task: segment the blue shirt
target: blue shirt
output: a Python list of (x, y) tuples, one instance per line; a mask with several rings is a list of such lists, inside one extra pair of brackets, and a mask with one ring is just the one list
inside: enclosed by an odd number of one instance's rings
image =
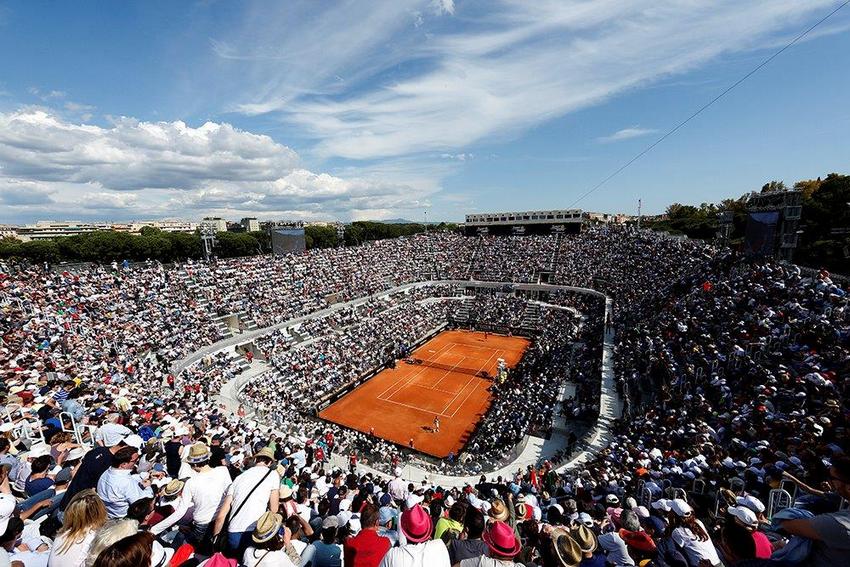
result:
[(25, 486), (25, 493), (30, 497), (50, 488), (54, 485), (54, 481), (48, 477), (44, 477), (37, 479), (27, 479)]
[(142, 498), (154, 496), (151, 488), (141, 488), (140, 479), (137, 475), (132, 475), (130, 470), (110, 467), (101, 477), (97, 484), (97, 494), (103, 500), (109, 518), (125, 518), (130, 504)]
[(583, 558), (578, 567), (605, 567), (606, 563), (606, 559), (604, 555), (595, 552), (591, 558)]
[(311, 544), (315, 549), (311, 563), (313, 567), (341, 567), (341, 549), (339, 545), (333, 544), (325, 544), (322, 540), (317, 540)]

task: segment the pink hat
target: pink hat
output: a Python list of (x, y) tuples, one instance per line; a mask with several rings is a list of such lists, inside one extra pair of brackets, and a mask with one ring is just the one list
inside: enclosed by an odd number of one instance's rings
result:
[(518, 554), (521, 549), (521, 543), (510, 526), (504, 522), (500, 521), (496, 521), (490, 523), (482, 538), (491, 550), (500, 556), (512, 557)]
[(407, 540), (412, 543), (420, 543), (429, 540), (431, 535), (431, 517), (418, 503), (411, 508), (403, 512), (401, 516), (400, 527)]

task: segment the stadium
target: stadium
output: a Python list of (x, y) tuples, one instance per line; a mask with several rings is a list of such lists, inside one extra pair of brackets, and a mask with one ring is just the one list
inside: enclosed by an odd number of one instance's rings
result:
[[(62, 271), (20, 266), (3, 274), (3, 374), (7, 390), (5, 434), (25, 458), (58, 438), (85, 448), (107, 443), (116, 430), (138, 437), (151, 464), (163, 458), (167, 475), (179, 479), (181, 464), (160, 452), (175, 439), (211, 442), (233, 469), (243, 467), (257, 448), (272, 442), (283, 479), (315, 485), (316, 471), (346, 471), (348, 483), (410, 481), (411, 494), (476, 493), (486, 500), (515, 485), (534, 514), (569, 514), (574, 505), (594, 514), (624, 505), (621, 518), (637, 510), (658, 510), (672, 502), (689, 501), (708, 525), (754, 501), (767, 522), (811, 501), (808, 489), (841, 472), (845, 432), (848, 311), (847, 293), (824, 272), (803, 272), (798, 266), (750, 257), (700, 241), (678, 239), (638, 228), (604, 225), (568, 234), (497, 236), (434, 232), (347, 248), (315, 249), (304, 253), (173, 264), (98, 265)], [(595, 496), (602, 496), (607, 507), (593, 508)]]
[(370, 0), (43, 2), (7, 0), (0, 7), (0, 222), (0, 567), (846, 567), (850, 560), (850, 176), (846, 171), (850, 50), (850, 0), (654, 0), (650, 1)]

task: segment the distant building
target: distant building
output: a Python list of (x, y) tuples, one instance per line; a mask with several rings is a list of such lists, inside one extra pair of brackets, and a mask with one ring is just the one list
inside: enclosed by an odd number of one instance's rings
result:
[(240, 220), (240, 225), (248, 232), (256, 232), (260, 230), (260, 224), (257, 218), (251, 217), (246, 217)]
[(106, 222), (56, 221), (42, 220), (33, 224), (14, 228), (16, 237), (24, 241), (49, 239), (99, 231), (110, 231), (125, 232), (138, 235), (144, 227), (154, 227), (166, 232), (192, 232), (198, 227), (197, 223), (176, 220), (154, 221)]
[(568, 210), (550, 210), (484, 213), (469, 214), (465, 216), (464, 230), (466, 235), (487, 234), (512, 234), (516, 235), (579, 232), (584, 220), (582, 209), (570, 209)]
[(115, 225), (109, 222), (101, 223), (84, 223), (80, 221), (38, 221), (32, 225), (27, 225), (18, 228), (18, 232), (20, 239), (25, 241), (34, 240), (42, 240), (104, 230), (113, 230)]
[(586, 218), (591, 221), (618, 224), (626, 224), (624, 223), (635, 221), (638, 217), (630, 215), (627, 215), (623, 213), (612, 213), (584, 212)]
[(158, 228), (164, 232), (179, 232), (190, 233), (195, 231), (199, 227), (199, 223), (179, 220), (162, 220), (158, 221), (143, 221), (139, 223), (133, 223), (139, 225), (139, 232), (143, 226), (151, 226)]
[(5, 238), (17, 238), (18, 236), (17, 227), (9, 225), (0, 225), (0, 239)]
[(204, 217), (201, 224), (213, 226), (216, 232), (226, 232), (228, 227), (226, 220), (219, 217)]

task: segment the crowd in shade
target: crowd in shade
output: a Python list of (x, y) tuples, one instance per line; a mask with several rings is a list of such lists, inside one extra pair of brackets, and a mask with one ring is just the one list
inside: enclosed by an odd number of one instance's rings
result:
[[(311, 567), (584, 566), (850, 565), (850, 464), (847, 429), (850, 364), (850, 307), (846, 283), (825, 272), (803, 273), (796, 266), (742, 258), (732, 251), (628, 229), (605, 228), (569, 235), (502, 239), (437, 233), (279, 258), (255, 258), (173, 266), (89, 267), (67, 270), (21, 265), (0, 274), (0, 377), (5, 408), (0, 427), (0, 567), (307, 566)], [(431, 286), (385, 297), (381, 293), (400, 284), (437, 278), (535, 281), (545, 271), (558, 283), (600, 288), (613, 300), (614, 318), (605, 316), (603, 301), (575, 293), (552, 293), (538, 315), (539, 333), (521, 362), (493, 392), (493, 404), (471, 439), (477, 463), (498, 462), (524, 434), (547, 435), (556, 416), (591, 423), (599, 413), (603, 336), (614, 342), (614, 370), (624, 416), (611, 423), (607, 448), (573, 461), (571, 452), (497, 477), (486, 469), (465, 483), (410, 482), (403, 474), (412, 456), (385, 443), (370, 449), (389, 457), (380, 469), (347, 458), (365, 435), (308, 419), (318, 393), (343, 385), (382, 360), (380, 345), (398, 349), (413, 343), (465, 302), (446, 286)], [(357, 297), (368, 300), (292, 329), (269, 330), (256, 355), (272, 367), (274, 382), (251, 382), (243, 396), (267, 407), (263, 416), (226, 411), (214, 395), (253, 363), (234, 352), (210, 353), (175, 376), (172, 363), (222, 338), (216, 316), (242, 313), (262, 328)], [(496, 295), (475, 306), (480, 320), (495, 323), (523, 321), (529, 304)], [(575, 390), (562, 404), (557, 395), (567, 381)]]

